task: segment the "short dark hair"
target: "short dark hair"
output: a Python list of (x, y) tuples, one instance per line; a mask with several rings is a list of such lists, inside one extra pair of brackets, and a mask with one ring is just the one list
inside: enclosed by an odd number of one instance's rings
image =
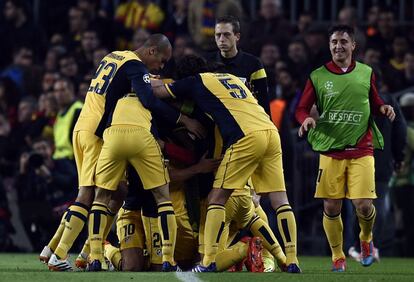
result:
[(233, 28), (233, 31), (236, 35), (236, 33), (240, 33), (241, 29), (240, 28), (240, 21), (236, 17), (229, 15), (225, 15), (227, 16), (223, 16), (216, 19), (216, 25), (220, 23), (229, 23), (231, 24)]
[(346, 33), (354, 40), (355, 40), (355, 37), (354, 28), (350, 27), (352, 26), (344, 25), (337, 25), (330, 27), (328, 31), (328, 37), (330, 38), (335, 32)]
[(208, 72), (215, 72), (219, 70), (223, 67), (220, 63), (207, 62), (204, 58), (196, 55), (187, 55), (178, 61), (176, 67), (176, 75), (177, 79), (182, 79), (182, 78), (195, 75), (199, 73)]

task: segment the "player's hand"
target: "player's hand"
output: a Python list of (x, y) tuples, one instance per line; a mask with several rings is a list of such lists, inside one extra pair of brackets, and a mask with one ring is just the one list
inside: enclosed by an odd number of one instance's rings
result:
[(216, 170), (220, 164), (222, 160), (222, 158), (218, 159), (210, 159), (206, 158), (207, 154), (206, 152), (201, 158), (197, 164), (197, 172), (200, 173), (207, 173), (212, 172)]
[(395, 113), (393, 107), (389, 105), (382, 105), (380, 108), (380, 112), (385, 115), (392, 121), (395, 119)]
[(164, 84), (164, 83), (161, 79), (157, 78), (155, 78), (151, 77), (150, 80), (151, 85), (154, 89), (156, 87), (163, 86)]
[(306, 132), (311, 128), (315, 128), (316, 124), (315, 120), (311, 117), (307, 117), (309, 118), (306, 118), (299, 129), (298, 133), (299, 137), (303, 137), (305, 133)]
[(187, 128), (187, 130), (194, 134), (197, 138), (202, 139), (206, 137), (207, 136), (207, 132), (205, 128), (202, 126), (200, 122), (194, 119), (192, 119), (184, 115), (181, 115), (179, 121), (181, 123)]

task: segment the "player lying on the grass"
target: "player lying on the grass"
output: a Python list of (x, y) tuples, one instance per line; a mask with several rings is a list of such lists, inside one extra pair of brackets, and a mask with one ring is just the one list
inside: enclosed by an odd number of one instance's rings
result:
[(260, 107), (250, 91), (237, 77), (229, 74), (217, 74), (209, 72), (207, 64), (202, 58), (194, 56), (187, 56), (177, 64), (177, 69), (186, 76), (191, 76), (165, 86), (158, 86), (154, 84), (154, 94), (162, 98), (185, 97), (193, 100), (197, 106), (212, 117), (222, 135), (225, 152), (223, 160), (220, 165), (213, 185), (214, 189), (210, 191), (205, 228), (205, 253), (202, 264), (196, 270), (208, 272), (217, 270), (215, 260), (225, 218), (225, 204), (235, 189), (243, 189), (247, 181), (251, 176), (257, 194), (267, 194), (277, 215), (278, 225), (281, 232), (285, 247), (288, 267), (287, 271), (291, 273), (300, 273), (296, 252), (296, 222), (287, 198), (284, 182), (281, 154), (280, 139), (276, 128), (264, 110)]

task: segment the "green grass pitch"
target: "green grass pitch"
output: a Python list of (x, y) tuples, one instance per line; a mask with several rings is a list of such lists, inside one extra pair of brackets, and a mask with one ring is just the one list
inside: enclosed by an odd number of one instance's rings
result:
[(234, 281), (238, 282), (247, 281), (251, 282), (258, 281), (315, 281), (319, 282), (326, 281), (349, 281), (353, 282), (358, 281), (372, 282), (377, 281), (414, 281), (414, 259), (390, 258), (383, 258), (380, 263), (375, 263), (370, 267), (366, 268), (355, 262), (347, 259), (348, 267), (346, 273), (330, 273), (330, 266), (331, 268), (330, 258), (326, 257), (300, 257), (301, 266), (303, 273), (299, 274), (273, 273), (206, 273), (202, 274), (184, 273), (156, 273), (152, 272), (134, 273), (110, 272), (103, 273), (93, 273), (77, 272), (65, 273), (49, 272), (46, 266), (40, 263), (37, 259), (37, 254), (0, 254), (0, 282), (17, 281), (25, 281), (29, 282), (36, 281), (47, 282), (45, 281), (64, 282), (80, 282), (84, 281), (88, 282), (131, 281), (155, 281), (159, 282), (188, 281), (202, 282), (213, 281)]

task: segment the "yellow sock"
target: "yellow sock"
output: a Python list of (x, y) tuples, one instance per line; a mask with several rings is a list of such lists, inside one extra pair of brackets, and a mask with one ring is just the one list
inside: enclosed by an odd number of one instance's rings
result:
[(89, 222), (88, 226), (89, 232), (90, 256), (90, 261), (99, 260), (102, 262), (104, 261), (103, 250), (103, 244), (102, 246), (103, 241), (104, 231), (106, 226), (107, 220), (107, 207), (105, 204), (94, 201), (92, 205), (91, 211), (89, 217)]
[(292, 263), (298, 264), (297, 255), (297, 230), (295, 218), (291, 206), (287, 204), (288, 205), (283, 205), (278, 208), (276, 212), (278, 227), (280, 233), (284, 244), (286, 256), (286, 264), (288, 265)]
[(176, 240), (177, 230), (177, 225), (173, 207), (171, 201), (163, 202), (158, 205), (158, 226), (161, 234), (162, 240), (162, 262), (167, 261), (174, 265), (176, 264), (174, 257), (174, 253)]
[(87, 220), (88, 212), (88, 207), (80, 203), (76, 202), (70, 206), (69, 210), (66, 215), (65, 220), (65, 227), (58, 245), (55, 250), (55, 254), (60, 258), (66, 258), (68, 253), (74, 242), (82, 230)]
[(255, 207), (255, 212), (262, 220), (268, 224), (269, 224), (268, 218), (266, 214), (260, 205), (256, 208)]
[(107, 217), (107, 223), (105, 228), (103, 240), (104, 239), (105, 241), (110, 231), (115, 218), (115, 216), (116, 214), (109, 211), (108, 210)]
[(376, 210), (374, 205), (372, 205), (372, 209), (369, 215), (365, 217), (364, 216), (357, 213), (359, 224), (361, 230), (359, 236), (360, 240), (363, 241), (371, 242), (373, 236), (372, 231), (376, 216)]
[(90, 246), (88, 237), (85, 242), (81, 251), (81, 253), (89, 255), (90, 251)]
[(260, 236), (263, 240), (263, 245), (276, 259), (279, 264), (286, 264), (286, 257), (282, 250), (282, 249), (272, 231), (268, 225), (260, 217), (256, 216), (252, 218), (252, 219), (248, 225), (248, 229), (251, 231), (254, 236)]
[[(265, 269), (275, 269), (275, 257), (270, 253), (268, 249), (264, 248), (262, 252), (262, 255)], [(263, 221), (269, 225), (269, 221), (267, 216), (262, 207), (259, 204), (259, 206), (255, 208), (255, 212)], [(284, 262), (285, 264), (286, 262), (286, 257), (283, 252)]]
[(207, 214), (205, 224), (204, 237), (205, 251), (203, 261), (203, 266), (209, 266), (213, 262), (215, 262), (215, 258), (217, 253), (219, 241), (224, 228), (225, 222), (224, 223), (225, 217), (225, 207), (221, 205), (214, 205), (209, 205), (207, 210)]
[(199, 244), (198, 251), (201, 256), (202, 259), (204, 255), (205, 245), (204, 240), (204, 236), (205, 224), (207, 209), (207, 199), (204, 199), (200, 201), (200, 220), (199, 227), (198, 242)]
[(104, 246), (104, 250), (105, 256), (114, 266), (118, 271), (122, 270), (122, 257), (121, 253), (119, 249), (115, 247), (110, 244), (105, 244)]
[(336, 260), (340, 258), (345, 258), (345, 255), (343, 251), (343, 225), (342, 221), (341, 214), (334, 216), (328, 216), (325, 212), (323, 215), (323, 225), (327, 239), (331, 249), (332, 253), (332, 261)]
[(216, 266), (218, 271), (224, 271), (226, 270), (235, 264), (239, 263), (240, 262), (245, 258), (246, 258), (248, 249), (248, 244), (242, 242), (238, 242), (231, 247), (231, 248), (223, 250), (217, 253), (216, 258)]
[(64, 230), (66, 218), (67, 212), (67, 210), (63, 215), (62, 217), (59, 225), (58, 228), (52, 238), (48, 244), (48, 247), (54, 252), (55, 248), (56, 249), (61, 238)]

